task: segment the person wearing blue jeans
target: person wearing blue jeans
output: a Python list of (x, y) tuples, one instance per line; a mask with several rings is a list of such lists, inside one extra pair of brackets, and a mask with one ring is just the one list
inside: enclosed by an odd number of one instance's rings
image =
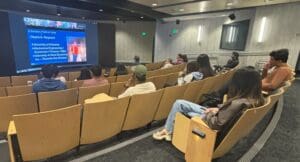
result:
[(168, 132), (173, 132), (174, 123), (175, 117), (177, 112), (180, 112), (184, 114), (190, 116), (188, 117), (193, 117), (198, 116), (203, 117), (207, 108), (191, 102), (184, 100), (176, 100), (176, 101), (173, 105), (171, 112), (169, 114), (166, 122), (165, 127)]

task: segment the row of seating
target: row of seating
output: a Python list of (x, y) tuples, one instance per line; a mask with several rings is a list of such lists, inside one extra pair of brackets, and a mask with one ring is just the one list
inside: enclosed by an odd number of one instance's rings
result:
[[(37, 75), (22, 75), (20, 76), (12, 76), (0, 77), (0, 87), (14, 86), (27, 85), (29, 81), (33, 82), (37, 80), (38, 79)], [(181, 64), (183, 65), (177, 65), (173, 67), (167, 69), (163, 69), (151, 71), (148, 71), (147, 77), (151, 77), (155, 76), (164, 75), (181, 71), (185, 68), (185, 64)], [(110, 70), (109, 77), (107, 77), (108, 80), (112, 82), (118, 82), (127, 81), (130, 76), (132, 76), (129, 74), (133, 72), (128, 67), (129, 75), (122, 75), (117, 77), (113, 76), (116, 70), (116, 68), (111, 68)], [(71, 72), (61, 72), (60, 71), (59, 76), (63, 76), (67, 81), (73, 81), (79, 77), (80, 73), (80, 71), (73, 71)], [(147, 64), (146, 66), (152, 67), (152, 64), (156, 66), (158, 66), (155, 64), (161, 64), (160, 62), (158, 63)], [(105, 71), (105, 69), (104, 68), (102, 74), (103, 75)]]
[(231, 150), (231, 149), (239, 140), (248, 135), (251, 131), (263, 118), (270, 110), (291, 84), (289, 80), (282, 88), (280, 88), (271, 95), (266, 98), (266, 103), (262, 106), (256, 108), (248, 109), (242, 114), (226, 135), (221, 141), (217, 141), (217, 131), (213, 130), (206, 125), (201, 119), (202, 118), (196, 117), (191, 119), (187, 117), (180, 113), (176, 114), (174, 129), (173, 138), (172, 142), (174, 146), (184, 153), (186, 161), (193, 162), (199, 161), (208, 162), (213, 159), (221, 157)]
[[(32, 85), (22, 85), (20, 86), (16, 86), (0, 87), (0, 97), (7, 96), (13, 96), (27, 94), (32, 93)], [(173, 73), (165, 75), (164, 75), (147, 78), (147, 81), (151, 81), (152, 82), (156, 85), (157, 89), (161, 89), (162, 88), (166, 85), (174, 85), (177, 83), (178, 73)], [(109, 77), (107, 78), (111, 85), (111, 87), (117, 88), (121, 88), (121, 90), (116, 90), (118, 91), (113, 90), (112, 89), (113, 93), (107, 93), (116, 96), (125, 89), (123, 88), (125, 83), (121, 82), (126, 82), (130, 77), (130, 75), (122, 75), (124, 76), (120, 76), (116, 77), (117, 76)], [(83, 82), (82, 80), (80, 81), (68, 81), (65, 83), (68, 89), (73, 88), (78, 88), (82, 86)]]
[[(66, 108), (62, 108), (38, 113), (18, 115), (13, 115), (8, 131), (8, 135), (11, 157), (13, 159), (17, 158), (15, 145), (12, 145), (13, 139), (18, 139), (22, 157), (23, 160), (36, 160), (46, 158), (63, 153), (81, 144), (86, 144), (98, 142), (111, 137), (124, 130), (130, 130), (142, 127), (154, 120), (160, 120), (167, 117), (172, 106), (176, 99), (197, 100), (202, 97), (197, 94), (196, 97), (190, 95), (191, 93), (195, 94), (195, 91), (204, 91), (207, 93), (212, 90), (205, 88), (213, 82), (216, 86), (221, 86), (218, 84), (223, 84), (225, 80), (232, 72), (223, 74), (180, 86), (167, 87), (152, 93), (142, 94), (109, 101), (94, 103), (86, 103), (82, 105), (77, 105)], [(52, 104), (52, 102), (58, 102), (58, 99), (62, 100), (66, 99), (59, 95), (56, 100), (49, 101), (47, 104)], [(54, 146), (53, 144), (59, 141), (59, 145)], [(45, 97), (49, 100), (49, 96)], [(80, 123), (82, 127), (80, 130)]]

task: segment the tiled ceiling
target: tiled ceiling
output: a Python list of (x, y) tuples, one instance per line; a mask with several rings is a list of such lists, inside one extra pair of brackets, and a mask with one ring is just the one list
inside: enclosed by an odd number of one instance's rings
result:
[(152, 7), (153, 10), (168, 14), (175, 16), (192, 14), (201, 13), (214, 12), (219, 11), (223, 11), (235, 9), (247, 8), (261, 6), (279, 4), (284, 3), (299, 2), (300, 0), (129, 0), (129, 1), (147, 6)]

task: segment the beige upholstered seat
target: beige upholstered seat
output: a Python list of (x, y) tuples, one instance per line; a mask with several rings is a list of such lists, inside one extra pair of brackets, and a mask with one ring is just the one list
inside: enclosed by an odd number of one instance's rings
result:
[(171, 73), (167, 75), (166, 85), (173, 86), (177, 84), (178, 78), (178, 72), (174, 72), (176, 73)]
[(158, 91), (150, 93), (145, 94), (133, 95), (131, 98), (126, 116), (124, 124), (122, 130), (129, 130), (134, 129), (145, 126), (152, 121), (156, 111), (157, 111), (158, 105), (160, 101), (163, 91), (164, 90), (158, 90)]
[(79, 88), (78, 103), (83, 104), (85, 99), (91, 98), (92, 97), (97, 94), (104, 93), (109, 94), (110, 84), (106, 84), (108, 85), (101, 86), (97, 86), (85, 87), (81, 87)]
[(12, 86), (11, 85), (11, 79), (8, 75), (7, 77), (0, 77), (0, 87)]
[(201, 91), (206, 81), (206, 79), (203, 80), (195, 81), (194, 81), (187, 84), (188, 86), (185, 92), (184, 93), (183, 99), (188, 100), (186, 101), (194, 102), (198, 101), (199, 97), (201, 97), (203, 93), (201, 92), (203, 91)]
[(75, 105), (77, 104), (78, 96), (78, 89), (76, 88), (72, 88), (74, 89), (60, 90), (61, 91), (42, 92), (38, 93), (39, 108), (41, 112), (46, 111), (54, 110), (57, 109), (70, 106)]
[(184, 86), (177, 86), (169, 87), (165, 88), (159, 105), (156, 113), (154, 117), (154, 120), (159, 120), (167, 118), (168, 115), (172, 107), (172, 106), (177, 99), (182, 99), (185, 91), (187, 87), (187, 85), (182, 85)]
[[(79, 145), (80, 135), (81, 106), (82, 105), (75, 105), (73, 106), (56, 110), (39, 113), (28, 114), (24, 115), (17, 115), (13, 116), (13, 121), (10, 125), (10, 130), (13, 130), (12, 126), (15, 126), (17, 136), (22, 157), (24, 161), (30, 161), (43, 159), (51, 157), (66, 152)], [(15, 141), (9, 137), (14, 135), (13, 133), (9, 132), (8, 136), (10, 143)], [(10, 147), (10, 151), (14, 149)], [(11, 157), (12, 160), (15, 157)]]
[(115, 76), (111, 76), (106, 78), (107, 79), (109, 83), (114, 83), (115, 82), (117, 77)]
[(32, 83), (36, 81), (37, 79), (37, 75), (25, 75), (23, 76), (11, 76), (11, 82), (12, 86), (25, 85), (29, 84), (28, 83), (28, 81), (31, 81)]
[(168, 75), (159, 75), (161, 76), (157, 76), (149, 78), (146, 80), (150, 79), (148, 80), (152, 79), (152, 82), (155, 84), (156, 88), (156, 89), (160, 89), (164, 88), (165, 85), (167, 81), (168, 77)]
[(6, 87), (8, 97), (9, 96), (11, 96), (20, 95), (32, 93), (32, 86), (24, 85), (25, 86), (20, 86)]
[(99, 142), (111, 137), (121, 132), (122, 127), (126, 113), (129, 102), (129, 97), (125, 97), (123, 98), (114, 100), (95, 103), (88, 104), (84, 104), (82, 124), (81, 138), (80, 143), (83, 144), (87, 144)]
[(0, 132), (4, 132), (7, 131), (8, 125), (10, 120), (12, 120), (12, 115), (21, 114), (38, 112), (38, 108), (36, 95), (34, 94), (25, 94), (27, 95), (12, 96), (4, 97), (0, 97)]

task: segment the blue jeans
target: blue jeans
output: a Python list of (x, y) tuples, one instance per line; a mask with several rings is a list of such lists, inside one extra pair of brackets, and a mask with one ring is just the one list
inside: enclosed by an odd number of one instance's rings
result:
[(76, 62), (77, 61), (77, 57), (78, 55), (77, 54), (73, 54), (73, 62)]
[(175, 116), (177, 112), (180, 112), (191, 117), (200, 116), (200, 117), (204, 117), (205, 113), (206, 107), (201, 106), (197, 104), (184, 100), (176, 100), (174, 104), (173, 105), (172, 109), (169, 114), (165, 125), (166, 130), (170, 133), (172, 133), (173, 132)]

